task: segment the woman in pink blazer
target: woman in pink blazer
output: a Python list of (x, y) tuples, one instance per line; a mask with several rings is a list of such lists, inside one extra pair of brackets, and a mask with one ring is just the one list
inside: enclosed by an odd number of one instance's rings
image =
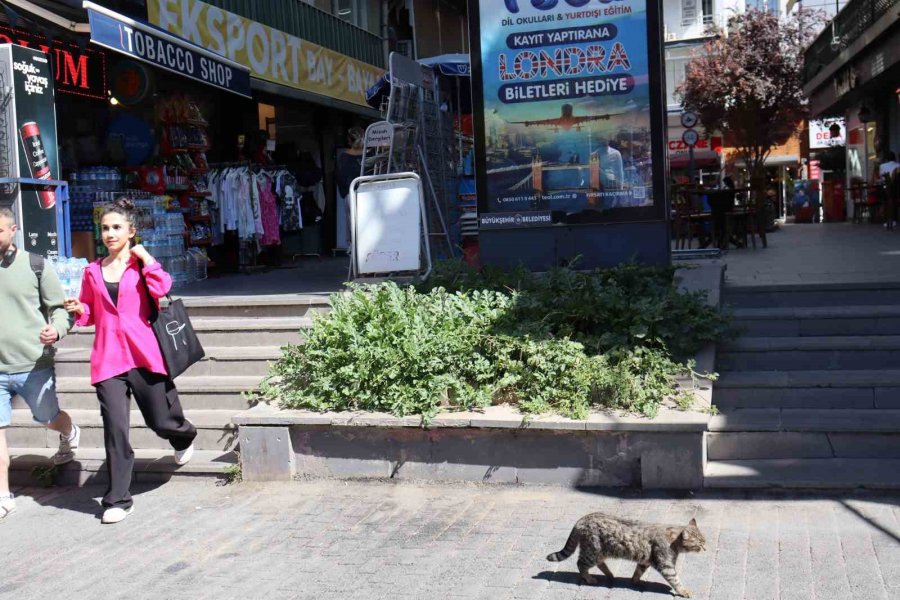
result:
[(160, 349), (148, 320), (153, 315), (148, 292), (155, 302), (168, 293), (172, 284), (171, 278), (141, 245), (130, 246), (135, 233), (134, 206), (130, 199), (120, 198), (104, 210), (101, 216), (102, 241), (109, 251), (109, 256), (91, 263), (84, 272), (80, 299), (66, 298), (66, 309), (78, 317), (75, 322), (78, 326), (95, 326), (95, 336), (91, 356), (91, 383), (96, 387), (103, 421), (109, 487), (103, 499), (103, 523), (117, 523), (133, 511), (129, 490), (135, 455), (129, 443), (130, 396), (133, 395), (146, 423), (156, 434), (170, 442), (175, 451), (175, 461), (179, 466), (187, 463), (192, 455), (196, 429), (184, 416), (175, 385), (168, 375)]

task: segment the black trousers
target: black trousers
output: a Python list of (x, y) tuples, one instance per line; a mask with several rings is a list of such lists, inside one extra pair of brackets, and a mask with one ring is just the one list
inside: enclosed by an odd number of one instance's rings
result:
[(133, 504), (129, 491), (134, 465), (134, 453), (129, 442), (130, 414), (130, 397), (133, 395), (146, 423), (158, 436), (169, 441), (175, 450), (184, 450), (190, 446), (197, 434), (194, 426), (185, 419), (174, 383), (168, 377), (139, 368), (100, 382), (95, 386), (100, 403), (103, 422), (107, 469), (109, 477), (109, 488), (102, 501), (104, 507), (128, 508)]

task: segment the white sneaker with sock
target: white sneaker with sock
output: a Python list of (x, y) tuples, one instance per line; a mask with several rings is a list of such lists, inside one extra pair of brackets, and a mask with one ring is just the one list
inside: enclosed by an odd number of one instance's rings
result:
[(57, 452), (52, 458), (53, 464), (58, 466), (69, 462), (73, 460), (75, 456), (75, 451), (78, 447), (80, 442), (80, 436), (81, 430), (73, 423), (73, 432), (68, 437), (60, 433), (59, 440), (59, 447)]
[(117, 507), (107, 508), (104, 512), (101, 521), (104, 524), (112, 524), (120, 522), (133, 512), (133, 505), (125, 509)]
[(15, 510), (16, 506), (14, 498), (12, 494), (0, 497), (0, 519), (4, 518), (8, 515)]

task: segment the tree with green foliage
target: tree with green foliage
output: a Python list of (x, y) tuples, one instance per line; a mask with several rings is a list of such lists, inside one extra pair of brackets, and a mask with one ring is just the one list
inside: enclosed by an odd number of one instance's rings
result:
[(718, 30), (703, 47), (703, 54), (692, 59), (687, 67), (685, 79), (676, 91), (685, 109), (695, 112), (706, 131), (721, 131), (730, 134), (740, 157), (750, 173), (752, 185), (758, 194), (764, 192), (765, 161), (773, 147), (785, 143), (808, 113), (808, 104), (802, 89), (803, 51), (818, 29), (814, 25), (817, 18), (808, 11), (781, 17), (769, 12), (750, 10), (729, 18), (725, 31)]

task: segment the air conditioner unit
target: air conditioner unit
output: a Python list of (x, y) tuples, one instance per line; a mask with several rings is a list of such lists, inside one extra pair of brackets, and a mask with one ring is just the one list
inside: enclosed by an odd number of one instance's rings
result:
[(400, 54), (404, 55), (408, 58), (413, 59), (413, 40), (397, 40), (397, 47), (396, 51)]

